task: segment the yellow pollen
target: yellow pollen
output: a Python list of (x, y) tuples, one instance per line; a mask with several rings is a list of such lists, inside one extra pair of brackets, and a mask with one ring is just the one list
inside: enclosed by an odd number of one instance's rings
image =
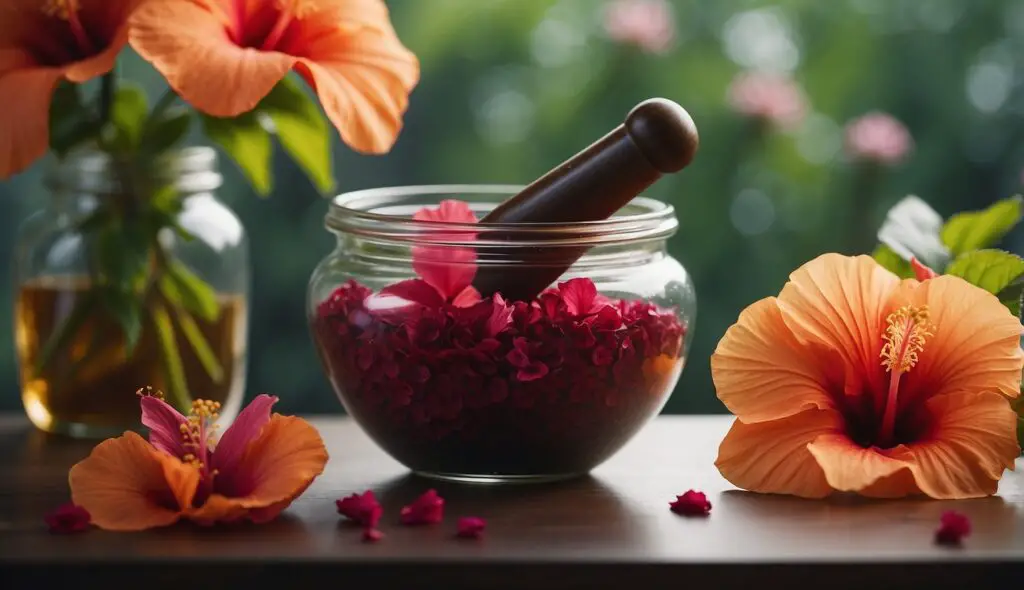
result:
[(881, 352), (882, 364), (888, 372), (906, 373), (916, 365), (919, 355), (923, 350), (926, 339), (934, 335), (935, 326), (929, 321), (929, 312), (927, 306), (919, 307), (908, 305), (900, 308), (890, 314), (887, 318), (887, 325), (883, 336), (884, 344)]
[(66, 21), (70, 19), (72, 15), (76, 14), (79, 8), (78, 4), (78, 0), (44, 0), (41, 10), (46, 16), (55, 17)]
[(141, 388), (136, 391), (136, 395), (140, 397), (153, 397), (164, 401), (165, 397), (163, 392), (154, 388), (150, 386), (146, 386)]

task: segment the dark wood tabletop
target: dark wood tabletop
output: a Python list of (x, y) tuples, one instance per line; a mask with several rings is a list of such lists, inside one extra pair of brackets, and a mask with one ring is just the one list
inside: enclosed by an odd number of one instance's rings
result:
[[(847, 496), (820, 501), (751, 494), (733, 489), (717, 472), (712, 462), (730, 419), (720, 416), (658, 417), (622, 451), (586, 478), (555, 484), (497, 486), (442, 483), (413, 477), (376, 447), (351, 420), (337, 417), (314, 419), (332, 454), (325, 473), (282, 517), (270, 524), (207, 528), (187, 524), (141, 533), (111, 533), (97, 530), (66, 536), (48, 534), (42, 516), (68, 499), (67, 470), (86, 455), (94, 443), (55, 438), (35, 431), (20, 417), (0, 418), (0, 588), (36, 588), (58, 583), (103, 587), (237, 588), (243, 583), (329, 584), (331, 588), (477, 588), (682, 588), (705, 584), (717, 589), (744, 586), (846, 588), (966, 588), (999, 581), (1024, 581), (1024, 476), (1018, 472), (1007, 473), (995, 498), (954, 502), (922, 500), (869, 501)], [(333, 500), (365, 489), (375, 490), (384, 505), (383, 540), (375, 544), (362, 543), (360, 530), (339, 520)], [(429, 527), (402, 527), (397, 524), (399, 508), (433, 486), (446, 500), (445, 522)], [(932, 538), (942, 512), (951, 508), (968, 514), (975, 530), (960, 549), (936, 546)], [(714, 507), (709, 518), (685, 518), (669, 512), (668, 501), (690, 488), (706, 491)], [(466, 515), (486, 518), (488, 525), (483, 540), (455, 539), (455, 521)]]

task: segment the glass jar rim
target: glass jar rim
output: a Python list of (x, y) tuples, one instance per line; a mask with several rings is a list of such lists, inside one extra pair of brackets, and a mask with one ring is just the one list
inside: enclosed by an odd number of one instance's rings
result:
[[(516, 246), (624, 244), (667, 239), (677, 231), (678, 223), (673, 205), (654, 199), (641, 196), (635, 198), (612, 217), (604, 220), (580, 222), (496, 223), (459, 223), (439, 221), (417, 221), (412, 218), (415, 209), (432, 204), (437, 206), (440, 197), (461, 198), (474, 197), (468, 201), (475, 213), (486, 213), (493, 206), (522, 190), (524, 185), (498, 184), (450, 184), (446, 185), (418, 185), (372, 188), (343, 193), (333, 198), (325, 218), (325, 226), (332, 231), (388, 240), (450, 245), (469, 245), (510, 246), (506, 240), (486, 240), (487, 233), (515, 232)], [(431, 202), (421, 202), (432, 197)]]
[[(123, 190), (124, 180), (118, 174), (119, 163), (129, 169), (134, 165), (130, 162), (119, 162), (111, 154), (95, 149), (82, 149), (71, 153), (64, 159), (53, 164), (45, 175), (44, 181), (51, 190), (67, 190), (103, 194), (108, 194)], [(165, 182), (182, 193), (192, 194), (217, 190), (222, 184), (222, 177), (218, 170), (217, 152), (209, 146), (190, 146), (166, 152), (155, 159), (146, 174), (152, 179)]]

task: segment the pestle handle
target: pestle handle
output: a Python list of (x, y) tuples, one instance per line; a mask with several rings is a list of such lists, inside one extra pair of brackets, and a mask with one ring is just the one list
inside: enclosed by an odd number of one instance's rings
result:
[[(607, 219), (664, 175), (681, 171), (693, 160), (699, 145), (699, 136), (693, 120), (681, 106), (667, 99), (656, 98), (642, 102), (631, 110), (622, 124), (491, 211), (479, 223), (572, 223)], [(485, 297), (498, 291), (508, 299), (529, 301), (561, 276), (587, 249), (578, 247), (561, 247), (542, 249), (524, 247), (521, 252), (516, 252), (517, 264), (512, 268), (482, 265), (473, 284)], [(514, 232), (485, 231), (487, 239), (515, 242)]]

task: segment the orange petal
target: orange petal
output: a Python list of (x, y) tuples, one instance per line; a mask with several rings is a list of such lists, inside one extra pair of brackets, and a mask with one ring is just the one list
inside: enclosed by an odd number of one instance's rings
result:
[(909, 467), (906, 462), (889, 456), (888, 452), (875, 448), (865, 448), (856, 444), (844, 434), (836, 433), (820, 436), (808, 445), (808, 449), (822, 470), (829, 485), (838, 491), (859, 492), (871, 488), (875, 495), (898, 497), (917, 493), (917, 488), (911, 485), (905, 488), (893, 488), (893, 482), (906, 484), (910, 480), (897, 473)]
[(308, 422), (296, 417), (286, 417), (275, 414), (263, 428), (258, 438), (250, 444), (232, 474), (233, 485), (242, 488), (238, 497), (227, 497), (217, 494), (210, 496), (214, 504), (191, 511), (189, 517), (200, 522), (209, 522), (221, 520), (237, 520), (242, 514), (258, 522), (270, 520), (297, 498), (323, 470), (328, 458), (327, 452), (319, 433)]
[(200, 524), (208, 525), (220, 522), (233, 522), (245, 517), (249, 511), (247, 503), (244, 499), (228, 498), (219, 494), (211, 494), (202, 506), (188, 512), (188, 519)]
[(71, 468), (69, 480), (73, 502), (85, 508), (91, 514), (93, 523), (104, 529), (130, 531), (172, 524), (179, 519), (182, 509), (190, 505), (199, 482), (199, 471), (168, 455), (156, 450), (137, 434), (128, 431), (123, 436), (105, 441), (96, 446), (88, 457)]
[(102, 51), (84, 60), (66, 66), (65, 74), (68, 79), (77, 83), (84, 82), (107, 73), (113, 69), (116, 59), (128, 41), (128, 17), (143, 0), (93, 0), (79, 2), (80, 18), (95, 38), (100, 35), (110, 39)]
[(711, 358), (711, 369), (717, 395), (730, 411), (747, 423), (784, 418), (811, 408), (826, 409), (834, 407), (826, 391), (829, 384), (828, 373), (837, 368), (828, 366), (828, 359), (798, 342), (784, 322), (776, 298), (767, 298), (754, 303), (743, 311), (736, 322), (724, 335)]
[(297, 59), (285, 54), (240, 47), (231, 40), (219, 15), (210, 8), (190, 0), (164, 0), (144, 4), (131, 18), (130, 42), (137, 52), (163, 74), (172, 88), (197, 109), (212, 116), (231, 117), (252, 110), (293, 67)]
[(347, 144), (357, 151), (376, 154), (387, 152), (393, 145), (402, 127), (402, 118), (408, 106), (408, 97), (420, 78), (419, 63), (415, 56), (401, 44), (389, 21), (384, 3), (376, 0), (358, 2), (340, 3), (344, 8), (336, 8), (314, 15), (303, 24), (304, 31), (305, 57), (297, 68), (315, 90), (329, 118)]
[(893, 453), (907, 463), (919, 488), (930, 497), (944, 499), (961, 499), (988, 496), (996, 492), (999, 481), (1006, 469), (1013, 469), (1015, 460), (1020, 454), (1016, 436), (1017, 416), (1005, 398), (993, 392), (960, 392), (931, 398), (925, 405), (934, 425), (929, 440), (909, 445)]
[(848, 257), (837, 254), (825, 254), (807, 263), (792, 273), (778, 298), (783, 318), (798, 339), (822, 345), (839, 353), (850, 369), (846, 373), (849, 378), (867, 381), (847, 383), (847, 393), (859, 394), (866, 384), (873, 391), (882, 391), (885, 386), (879, 355), (882, 345), (882, 332), (890, 298), (900, 285), (900, 280), (867, 256)]
[(0, 179), (5, 179), (24, 170), (47, 152), (49, 144), (49, 109), (54, 89), (62, 74), (60, 69), (48, 68), (17, 69), (0, 75), (0, 101), (4, 105), (0, 112)]
[(831, 490), (820, 467), (808, 451), (807, 445), (816, 438), (836, 431), (841, 422), (839, 415), (831, 410), (808, 410), (782, 419), (749, 424), (736, 420), (720, 446), (716, 465), (725, 479), (742, 489), (763, 493), (789, 494), (809, 498), (820, 498), (830, 494)]
[(1021, 349), (1021, 323), (995, 296), (957, 277), (945, 275), (920, 283), (909, 281), (900, 289), (900, 300), (907, 299), (911, 303), (928, 306), (934, 334), (926, 340), (917, 364), (904, 378), (901, 389), (913, 395), (940, 395), (947, 392), (966, 391), (993, 391), (1014, 399), (1020, 394), (1023, 353)]

